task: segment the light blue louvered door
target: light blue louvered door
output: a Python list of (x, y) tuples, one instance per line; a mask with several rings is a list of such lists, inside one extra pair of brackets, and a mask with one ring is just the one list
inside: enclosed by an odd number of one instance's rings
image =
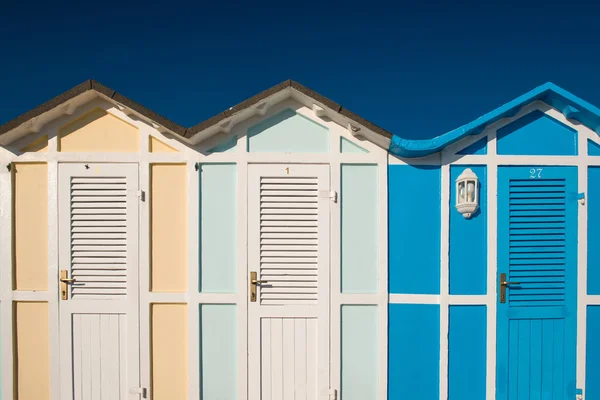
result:
[[(496, 400), (575, 400), (576, 382), (576, 318), (577, 296), (577, 167), (537, 167), (499, 167), (498, 176), (498, 281), (497, 312), (497, 357)], [(501, 273), (506, 273), (506, 285), (501, 284)], [(501, 299), (502, 285), (505, 288), (505, 298)]]

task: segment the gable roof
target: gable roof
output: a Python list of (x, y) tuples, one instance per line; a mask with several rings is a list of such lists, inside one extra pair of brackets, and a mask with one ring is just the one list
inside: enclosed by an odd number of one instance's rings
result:
[(469, 135), (476, 135), (483, 132), (487, 126), (501, 119), (513, 117), (526, 105), (538, 100), (545, 102), (562, 113), (566, 118), (574, 120), (584, 125), (600, 135), (600, 109), (552, 83), (548, 82), (488, 113), (467, 124), (431, 139), (425, 140), (408, 140), (394, 135), (389, 148), (389, 153), (408, 158), (426, 156), (440, 151), (447, 146)]
[(390, 132), (357, 115), (333, 101), (306, 87), (292, 80), (287, 80), (264, 91), (192, 127), (185, 127), (166, 118), (94, 80), (90, 79), (31, 110), (0, 126), (0, 137), (18, 128), (24, 124), (67, 103), (74, 98), (91, 91), (96, 92), (111, 100), (128, 108), (163, 127), (184, 139), (190, 139), (207, 129), (245, 110), (278, 93), (290, 88), (307, 96), (316, 102), (351, 121), (389, 140), (393, 136)]
[(365, 128), (384, 139), (383, 143), (389, 143), (389, 152), (395, 155), (408, 158), (423, 157), (440, 151), (447, 146), (468, 136), (480, 134), (486, 127), (501, 119), (513, 117), (526, 105), (537, 100), (543, 101), (561, 112), (569, 119), (575, 120), (600, 134), (600, 109), (552, 83), (548, 82), (488, 113), (467, 124), (431, 139), (423, 140), (411, 140), (395, 135), (350, 111), (339, 104), (292, 80), (287, 80), (264, 91), (192, 127), (185, 127), (168, 119), (92, 79), (90, 79), (10, 121), (0, 126), (0, 141), (6, 135), (49, 112), (67, 104), (71, 100), (86, 93), (95, 92), (116, 103), (132, 110), (148, 120), (159, 125), (185, 140), (189, 140), (225, 121), (257, 105), (270, 97), (289, 89), (293, 89), (332, 111), (336, 114)]

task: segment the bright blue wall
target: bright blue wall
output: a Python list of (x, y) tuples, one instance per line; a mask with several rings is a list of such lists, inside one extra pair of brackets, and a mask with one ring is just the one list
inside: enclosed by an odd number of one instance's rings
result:
[(486, 396), (486, 331), (487, 327), (486, 312), (486, 306), (459, 305), (449, 307), (449, 354), (448, 399), (453, 400), (469, 399), (474, 400), (485, 400)]
[(440, 310), (438, 305), (389, 304), (389, 337), (388, 400), (420, 399), (425, 400), (437, 400), (439, 396), (439, 366), (440, 344)]
[(586, 344), (586, 393), (584, 393), (584, 398), (592, 400), (595, 399), (600, 399), (600, 313), (600, 306), (587, 306), (587, 330), (586, 335), (587, 339)]
[(587, 280), (587, 294), (600, 294), (600, 167), (588, 167), (588, 187), (586, 205), (588, 212), (588, 222), (587, 226), (588, 232), (588, 242)]
[(424, 166), (390, 165), (388, 178), (389, 204), (389, 293), (439, 294), (440, 288), (440, 225), (441, 215), (440, 166)]
[(577, 155), (577, 131), (563, 124), (540, 111), (534, 111), (521, 118), (503, 127), (497, 131), (497, 153), (503, 155)]
[[(487, 284), (487, 168), (483, 166), (451, 166), (450, 195), (450, 239), (449, 272), (450, 294), (463, 294), (467, 295), (486, 294)], [(476, 174), (480, 181), (479, 193), (480, 197), (480, 207), (468, 220), (455, 210), (456, 198), (455, 181), (460, 174), (469, 167)]]
[(474, 143), (460, 151), (456, 154), (465, 155), (486, 155), (487, 153), (487, 144), (488, 140), (487, 136), (486, 136)]
[(593, 156), (600, 156), (600, 145), (588, 139), (588, 143), (587, 141), (588, 147), (588, 155)]

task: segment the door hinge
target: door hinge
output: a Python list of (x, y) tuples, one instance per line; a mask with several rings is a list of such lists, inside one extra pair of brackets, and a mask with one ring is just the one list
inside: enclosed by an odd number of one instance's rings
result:
[(132, 394), (138, 394), (142, 397), (140, 398), (146, 398), (146, 389), (142, 387), (133, 387), (129, 389), (129, 393)]
[(141, 201), (145, 201), (145, 192), (141, 190), (130, 190), (129, 192), (129, 196), (134, 197), (138, 197)]
[(335, 191), (320, 191), (319, 194), (319, 198), (327, 198), (331, 199), (334, 203), (337, 203), (337, 192)]
[(582, 389), (578, 388), (576, 390), (576, 400), (583, 400), (583, 393)]
[(585, 205), (585, 193), (578, 193), (577, 198), (578, 200), (580, 205)]
[(329, 400), (337, 400), (337, 390), (335, 389), (330, 389), (329, 394)]

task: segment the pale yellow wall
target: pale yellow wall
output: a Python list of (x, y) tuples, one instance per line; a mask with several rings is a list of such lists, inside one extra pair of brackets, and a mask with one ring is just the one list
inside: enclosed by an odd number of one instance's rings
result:
[(185, 165), (152, 164), (151, 169), (151, 193), (150, 197), (151, 207), (151, 290), (162, 292), (187, 292), (187, 174)]
[(15, 302), (15, 336), (14, 343), (15, 347), (16, 385), (15, 399), (22, 400), (44, 400), (50, 398), (50, 370), (48, 304), (44, 302)]
[(13, 285), (16, 290), (47, 290), (48, 264), (47, 260), (48, 248), (48, 206), (47, 195), (48, 191), (47, 180), (47, 163), (16, 163), (14, 167), (13, 225), (14, 233), (14, 270)]
[(48, 148), (48, 137), (49, 136), (45, 135), (41, 137), (32, 142), (20, 150), (23, 152), (47, 152)]
[(64, 152), (135, 152), (139, 151), (140, 134), (137, 128), (127, 123), (100, 109), (95, 109), (64, 126), (59, 131), (58, 142), (58, 150)]
[(149, 138), (149, 151), (155, 153), (174, 152), (178, 152), (177, 150), (157, 139), (151, 136)]
[(152, 386), (153, 400), (184, 400), (188, 398), (188, 356), (188, 335), (187, 304), (153, 304), (152, 310)]

